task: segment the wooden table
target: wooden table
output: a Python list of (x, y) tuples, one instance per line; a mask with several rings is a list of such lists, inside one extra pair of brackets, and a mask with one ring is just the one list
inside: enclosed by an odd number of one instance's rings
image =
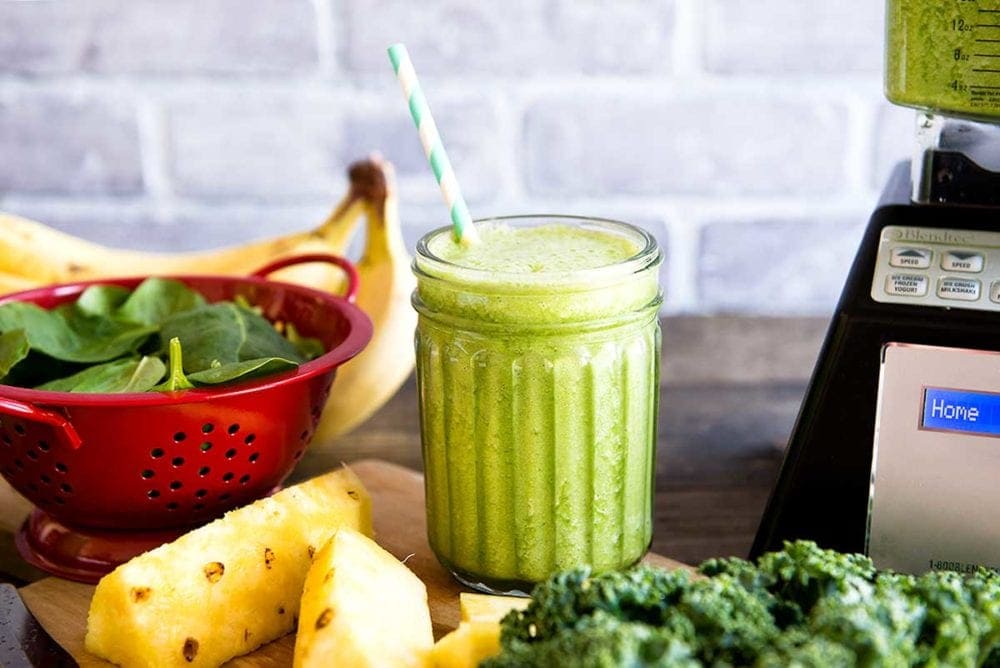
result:
[[(746, 556), (780, 462), (826, 322), (820, 319), (730, 318), (687, 318), (670, 318), (663, 322), (664, 348), (657, 460), (653, 551), (693, 565), (710, 556), (731, 555)], [(411, 379), (381, 411), (356, 431), (323, 448), (309, 452), (291, 478), (292, 482), (320, 473), (345, 462), (374, 457), (420, 470), (421, 465), (415, 385)], [(0, 526), (0, 579), (22, 584), (43, 575), (24, 564), (14, 551), (11, 533)]]

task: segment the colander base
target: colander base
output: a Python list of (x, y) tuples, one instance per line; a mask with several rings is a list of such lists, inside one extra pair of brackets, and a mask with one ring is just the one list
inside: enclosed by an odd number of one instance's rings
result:
[(63, 578), (86, 583), (96, 583), (100, 578), (131, 558), (175, 539), (191, 528), (178, 528), (151, 531), (147, 530), (99, 530), (73, 527), (60, 522), (36, 507), (29, 515), (15, 536), (15, 545), (20, 555), (31, 565)]

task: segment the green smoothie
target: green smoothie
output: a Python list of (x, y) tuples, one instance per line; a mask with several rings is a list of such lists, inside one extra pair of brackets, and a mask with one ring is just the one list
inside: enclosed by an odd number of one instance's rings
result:
[(495, 591), (530, 590), (531, 585), (559, 569), (588, 564), (600, 571), (627, 566), (642, 557), (651, 540), (651, 511), (660, 339), (658, 322), (660, 253), (647, 233), (622, 223), (548, 217), (510, 219), (477, 225), (482, 240), (471, 247), (455, 244), (448, 229), (433, 233), (421, 240), (414, 265), (419, 282), (413, 301), (420, 315), (416, 342), (429, 540), (439, 559), (463, 582)]
[(957, 115), (986, 119), (1000, 115), (1000, 5), (979, 0), (887, 0), (886, 20), (887, 30), (885, 88), (886, 95), (893, 103)]

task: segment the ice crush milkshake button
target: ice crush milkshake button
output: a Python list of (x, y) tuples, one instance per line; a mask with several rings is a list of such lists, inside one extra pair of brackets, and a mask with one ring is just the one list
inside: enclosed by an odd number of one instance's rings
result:
[(944, 277), (938, 282), (937, 296), (943, 299), (973, 301), (978, 300), (980, 295), (980, 281), (973, 279)]
[(984, 261), (984, 257), (981, 253), (969, 251), (955, 250), (944, 252), (942, 256), (941, 267), (946, 271), (977, 273), (983, 271)]
[(932, 250), (907, 247), (898, 247), (892, 249), (890, 257), (890, 265), (894, 267), (903, 267), (917, 269), (924, 269), (930, 267), (932, 255)]
[(885, 289), (887, 294), (901, 296), (921, 297), (927, 294), (928, 288), (928, 277), (920, 275), (895, 274), (887, 277)]

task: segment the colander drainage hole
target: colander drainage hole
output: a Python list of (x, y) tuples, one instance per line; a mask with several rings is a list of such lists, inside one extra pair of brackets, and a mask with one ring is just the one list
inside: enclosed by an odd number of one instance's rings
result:
[(165, 454), (163, 448), (154, 448), (150, 453), (151, 458), (161, 458)]
[(24, 466), (23, 462), (19, 459), (15, 459), (14, 463), (16, 468), (19, 470), (23, 470)]
[(308, 431), (302, 431), (299, 438), (301, 439), (299, 440), (305, 441), (308, 435)]
[(245, 444), (250, 445), (254, 442), (256, 438), (255, 434), (251, 433), (244, 440)]
[(206, 434), (211, 433), (214, 429), (214, 425), (211, 423), (206, 423), (202, 425), (201, 429), (202, 433)]
[(60, 497), (56, 497), (54, 500), (56, 504), (61, 505), (65, 505), (65, 501), (64, 499)]
[(299, 450), (295, 452), (294, 457), (296, 460), (300, 458), (303, 454), (304, 450), (300, 449)]
[(142, 478), (147, 479), (154, 477), (155, 473), (153, 470), (148, 469), (141, 471), (141, 474)]
[(210, 468), (206, 466), (199, 468), (198, 474), (203, 477), (209, 474), (210, 472)]
[(66, 494), (71, 494), (73, 491), (73, 489), (69, 484), (65, 483), (61, 483), (59, 486), (61, 491)]
[(167, 510), (172, 511), (177, 510), (179, 506), (179, 504), (175, 502), (170, 502), (166, 504), (166, 506)]
[(67, 473), (68, 468), (65, 464), (61, 462), (57, 462), (54, 466), (55, 470), (60, 473), (63, 474)]
[(45, 474), (41, 474), (40, 479), (42, 483), (47, 485), (51, 484), (52, 480), (49, 476)]
[(207, 494), (208, 493), (206, 489), (200, 489), (195, 492), (195, 496), (198, 498), (204, 498)]
[(236, 423), (233, 424), (232, 424), (228, 427), (228, 431), (229, 435), (234, 435), (239, 431), (240, 427), (240, 425)]
[(174, 457), (171, 462), (174, 467), (178, 467), (182, 466), (185, 462), (184, 458), (182, 457)]
[(244, 474), (239, 480), (240, 485), (241, 484), (246, 484), (250, 479), (250, 475), (248, 474)]
[(204, 509), (205, 505), (201, 503), (197, 503), (193, 505), (193, 509), (196, 510), (200, 510)]
[(222, 480), (225, 482), (229, 482), (230, 481), (235, 477), (233, 472), (227, 472), (222, 476)]
[(259, 452), (254, 452), (248, 458), (250, 463), (253, 463), (257, 461), (259, 457)]
[(25, 434), (25, 429), (23, 425), (19, 423), (14, 425), (14, 429), (16, 433), (20, 436), (24, 436)]
[(157, 498), (160, 496), (160, 492), (154, 489), (153, 490), (149, 490), (147, 493), (148, 498), (153, 499)]
[(183, 484), (179, 481), (176, 480), (171, 482), (169, 486), (171, 490), (176, 490), (181, 489), (182, 485)]
[(9, 446), (12, 444), (12, 440), (9, 435), (5, 432), (0, 436), (0, 440), (6, 445)]
[(224, 501), (228, 500), (231, 496), (229, 493), (224, 493), (219, 496), (219, 501)]
[(46, 441), (42, 440), (41, 439), (38, 443), (38, 448), (43, 452), (49, 452), (50, 448), (50, 446)]
[(183, 432), (176, 432), (173, 436), (173, 440), (176, 442), (181, 442), (185, 440), (187, 435)]
[(26, 452), (26, 456), (33, 461), (38, 461), (38, 454), (33, 450), (29, 450)]
[(200, 448), (202, 452), (206, 452), (210, 450), (213, 446), (212, 442), (207, 441), (205, 441), (201, 443)]
[(234, 448), (226, 451), (225, 456), (227, 459), (231, 459), (236, 456), (237, 452), (238, 451)]

